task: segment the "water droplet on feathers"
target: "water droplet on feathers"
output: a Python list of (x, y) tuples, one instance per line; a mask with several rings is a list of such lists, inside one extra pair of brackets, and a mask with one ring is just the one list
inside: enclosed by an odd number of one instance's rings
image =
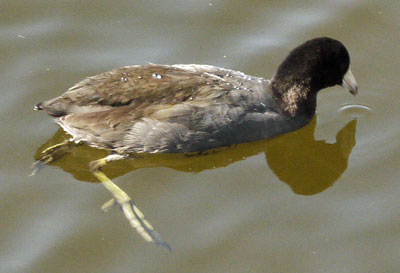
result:
[(162, 75), (161, 75), (157, 73), (153, 73), (152, 76), (154, 78), (158, 79), (162, 79)]

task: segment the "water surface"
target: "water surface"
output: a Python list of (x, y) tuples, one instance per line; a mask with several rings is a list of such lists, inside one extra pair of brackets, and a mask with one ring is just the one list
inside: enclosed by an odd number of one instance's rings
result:
[[(1, 100), (0, 193), (0, 272), (396, 272), (400, 269), (399, 165), (400, 143), (399, 72), (399, 1), (304, 1), (295, 4), (291, 1), (101, 1), (83, 3), (79, 1), (4, 1), (0, 3)], [(129, 225), (118, 209), (103, 214), (99, 207), (110, 198), (109, 193), (91, 176), (87, 169), (88, 161), (104, 156), (104, 152), (81, 146), (59, 161), (32, 177), (27, 176), (37, 150), (67, 138), (45, 114), (31, 111), (35, 103), (59, 95), (81, 79), (119, 66), (144, 63), (195, 63), (217, 65), (268, 78), (272, 76), (280, 62), (291, 49), (306, 40), (319, 36), (330, 36), (342, 41), (351, 52), (353, 72), (359, 84), (359, 96), (354, 98), (338, 86), (319, 93), (316, 119), (303, 129), (272, 140), (246, 144), (198, 157), (152, 156), (111, 164), (106, 171), (136, 202), (152, 223), (173, 248), (172, 253), (143, 241)]]

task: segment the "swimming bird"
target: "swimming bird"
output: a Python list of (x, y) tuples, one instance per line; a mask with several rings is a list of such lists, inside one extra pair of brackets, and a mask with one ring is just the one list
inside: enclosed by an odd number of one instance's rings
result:
[[(114, 197), (106, 207), (115, 202), (121, 205), (126, 216), (132, 224), (146, 240), (166, 245), (126, 194), (101, 172), (101, 167), (108, 162), (125, 158), (138, 153), (193, 153), (235, 144), (269, 138), (301, 128), (310, 122), (315, 114), (317, 93), (322, 89), (337, 85), (347, 88), (351, 94), (356, 95), (358, 91), (357, 84), (350, 68), (350, 55), (342, 43), (332, 38), (322, 37), (307, 41), (292, 50), (279, 66), (275, 74), (270, 80), (245, 74), (241, 72), (209, 65), (184, 64), (168, 65), (147, 64), (121, 67), (83, 80), (58, 97), (37, 104), (34, 110), (45, 110), (71, 137), (71, 141), (110, 151), (110, 156), (91, 162), (90, 167), (96, 177), (110, 190)], [(61, 144), (46, 150), (44, 157), (48, 156)]]

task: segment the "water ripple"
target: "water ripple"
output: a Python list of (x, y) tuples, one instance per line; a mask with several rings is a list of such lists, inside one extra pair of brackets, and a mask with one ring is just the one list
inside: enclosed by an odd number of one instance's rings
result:
[(366, 118), (370, 116), (373, 112), (372, 108), (366, 105), (360, 104), (346, 104), (337, 109), (339, 110), (337, 111), (346, 116), (349, 116), (353, 118)]

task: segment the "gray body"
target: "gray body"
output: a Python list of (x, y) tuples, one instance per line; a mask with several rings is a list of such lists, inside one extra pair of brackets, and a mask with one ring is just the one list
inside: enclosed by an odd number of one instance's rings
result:
[[(93, 147), (109, 149), (119, 153), (190, 153), (240, 143), (269, 138), (297, 129), (305, 125), (311, 120), (312, 116), (298, 114), (294, 117), (282, 111), (282, 107), (272, 93), (270, 87), (270, 81), (257, 77), (249, 76), (239, 72), (206, 65), (180, 65), (164, 66), (151, 64), (146, 66), (133, 66), (119, 68), (84, 80), (59, 97), (43, 103), (39, 106), (55, 117), (55, 121), (78, 142), (84, 142)], [(137, 94), (140, 87), (142, 93), (134, 97), (127, 93)], [(127, 89), (122, 91), (124, 85), (128, 85)]]

